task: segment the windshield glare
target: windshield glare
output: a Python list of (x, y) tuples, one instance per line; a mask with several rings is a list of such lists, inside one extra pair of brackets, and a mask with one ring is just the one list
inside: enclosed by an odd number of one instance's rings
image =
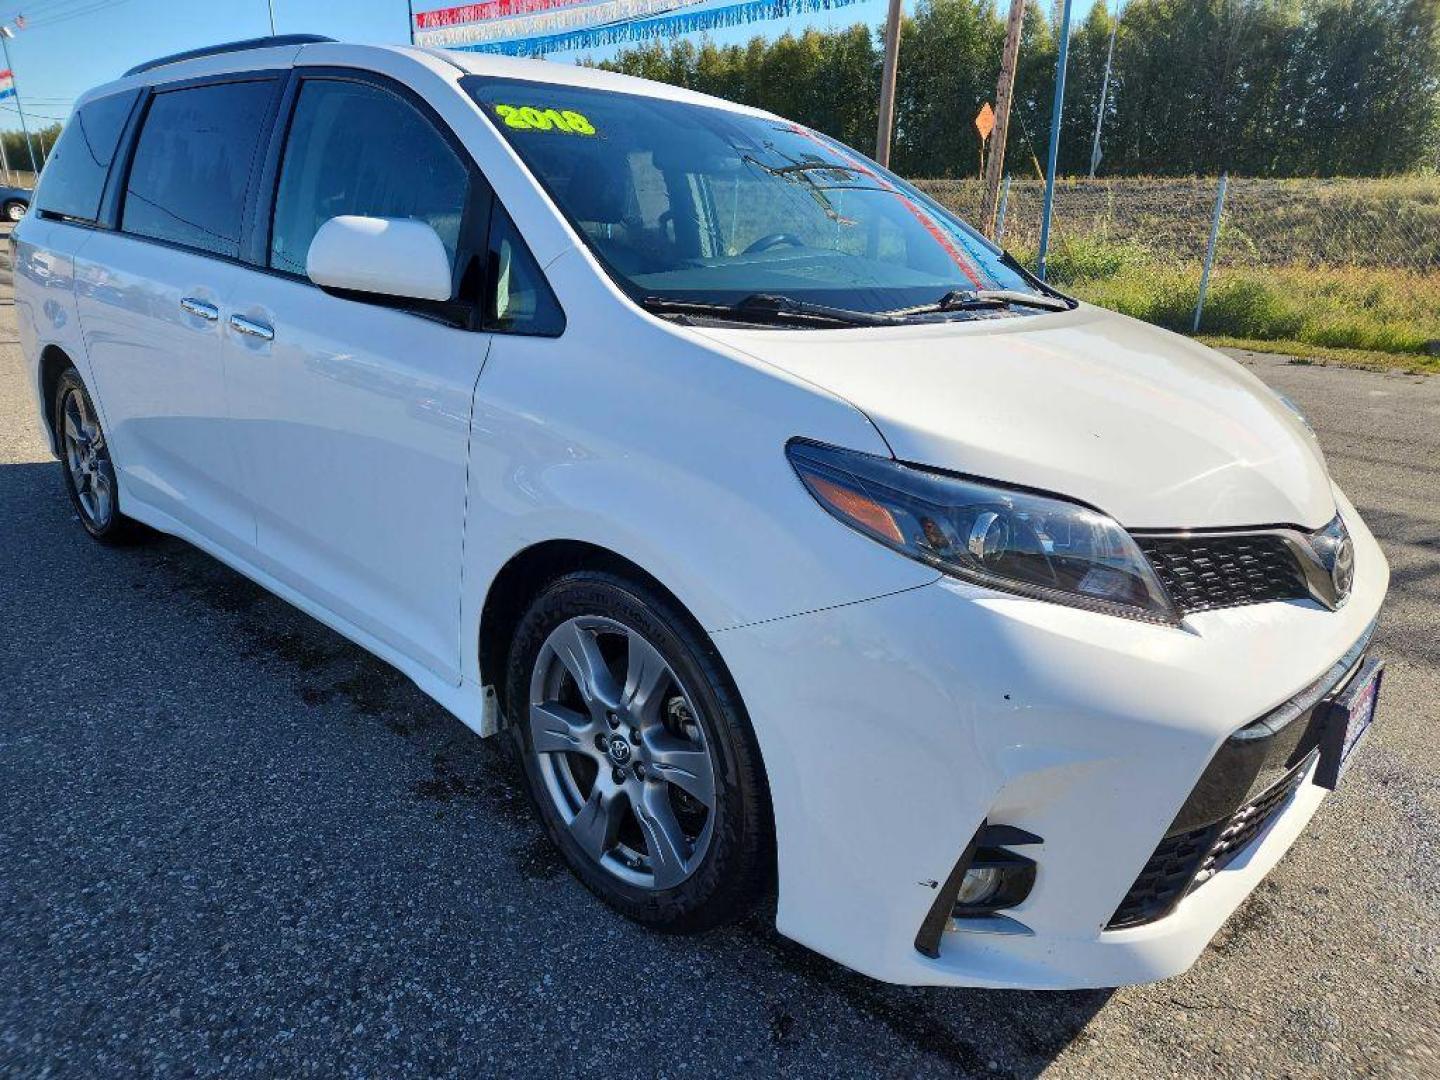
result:
[(948, 292), (993, 289), (1036, 291), (985, 239), (902, 180), (833, 140), (795, 124), (714, 108), (627, 94), (533, 82), (472, 77), (467, 87), (622, 287), (634, 297), (730, 304), (758, 294), (775, 294), (822, 305), (885, 313), (934, 303)]

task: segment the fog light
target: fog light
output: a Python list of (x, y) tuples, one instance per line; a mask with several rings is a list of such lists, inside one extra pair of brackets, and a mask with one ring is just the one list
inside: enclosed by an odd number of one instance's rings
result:
[(942, 934), (964, 927), (964, 920), (972, 920), (969, 926), (987, 933), (1030, 933), (1020, 922), (998, 913), (1025, 902), (1036, 880), (1036, 862), (1009, 849), (1043, 845), (1042, 837), (1013, 826), (983, 822), (972, 838), (942, 885), (934, 881), (927, 883), (938, 890), (935, 899), (916, 936), (915, 949), (927, 957), (939, 958)]
[(975, 851), (957, 890), (950, 917), (958, 919), (983, 917), (1020, 904), (1028, 897), (1035, 880), (1036, 866), (1034, 861), (1004, 848), (979, 847)]
[(973, 867), (964, 874), (955, 902), (957, 907), (966, 907), (982, 905), (996, 895), (1002, 882), (1002, 873), (998, 867)]

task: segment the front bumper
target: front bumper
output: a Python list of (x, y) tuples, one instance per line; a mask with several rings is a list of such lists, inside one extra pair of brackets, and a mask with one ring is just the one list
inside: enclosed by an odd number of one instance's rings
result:
[[(1111, 986), (1161, 979), (1186, 970), (1232, 911), (1294, 842), (1325, 794), (1307, 775), (1287, 804), (1232, 860), (1160, 918), (1142, 925), (1107, 930), (1118, 908), (1227, 738), (1318, 680), (1352, 648), (1375, 619), (1388, 585), (1388, 567), (1370, 532), (1342, 496), (1340, 506), (1356, 548), (1356, 578), (1349, 603), (1333, 613), (1308, 600), (1197, 613), (1178, 630), (980, 590), (951, 579), (863, 603), (721, 632), (713, 637), (745, 696), (769, 774), (776, 824), (779, 873), (778, 929), (787, 936), (875, 978), (911, 984), (1044, 988)], [(1043, 846), (1024, 850), (1038, 865), (1034, 888), (1023, 903), (1007, 912), (1031, 933), (946, 932), (936, 959), (915, 950), (916, 934), (948, 874), (982, 821), (1021, 828), (1044, 838)]]

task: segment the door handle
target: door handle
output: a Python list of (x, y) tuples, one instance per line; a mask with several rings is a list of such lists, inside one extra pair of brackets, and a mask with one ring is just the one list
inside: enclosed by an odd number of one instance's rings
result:
[(239, 315), (232, 315), (229, 320), (231, 328), (238, 333), (243, 335), (257, 338), (264, 341), (272, 341), (275, 335), (272, 327)]
[(192, 315), (211, 322), (218, 321), (220, 312), (216, 306), (193, 297), (183, 297), (179, 303), (183, 310)]

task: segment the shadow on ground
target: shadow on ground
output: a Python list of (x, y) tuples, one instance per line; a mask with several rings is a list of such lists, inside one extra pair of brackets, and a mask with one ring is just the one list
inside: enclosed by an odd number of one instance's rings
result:
[(156, 535), (140, 546), (107, 550), (87, 540), (64, 501), (55, 463), (0, 466), (1, 623), (14, 630), (0, 646), (0, 697), (7, 715), (0, 733), (0, 847), (14, 853), (11, 885), (0, 897), (0, 1064), (31, 1073), (63, 1060), (75, 1067), (213, 1071), (239, 1059), (258, 1072), (314, 1067), (326, 1072), (462, 1071), (726, 1072), (745, 1067), (818, 1075), (947, 1073), (1034, 1076), (1085, 1031), (1110, 993), (1034, 994), (895, 988), (865, 979), (778, 936), (765, 913), (696, 939), (647, 934), (612, 914), (575, 883), (534, 820), (504, 742), (477, 738), (389, 667), (188, 544)]

